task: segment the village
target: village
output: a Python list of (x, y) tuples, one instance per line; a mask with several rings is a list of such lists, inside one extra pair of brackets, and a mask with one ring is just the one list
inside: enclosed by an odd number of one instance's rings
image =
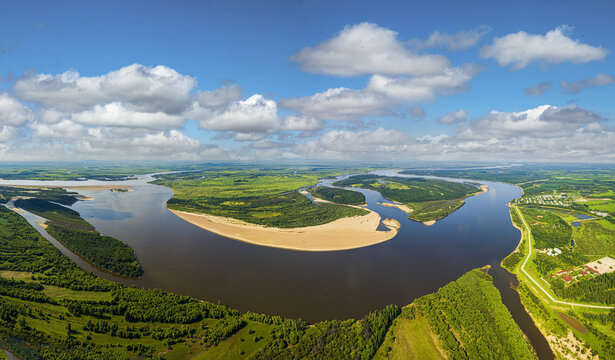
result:
[(563, 193), (559, 195), (540, 195), (529, 197), (524, 197), (519, 200), (519, 204), (536, 205), (543, 205), (566, 206), (570, 206), (571, 204), (567, 195)]
[(607, 256), (595, 261), (576, 267), (565, 270), (561, 270), (556, 273), (551, 275), (554, 278), (560, 278), (568, 284), (572, 284), (582, 280), (588, 279), (602, 274), (614, 272), (615, 270), (615, 259), (611, 258)]

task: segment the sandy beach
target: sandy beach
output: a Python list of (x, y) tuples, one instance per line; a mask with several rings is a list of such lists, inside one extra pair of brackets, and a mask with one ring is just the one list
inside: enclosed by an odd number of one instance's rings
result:
[(387, 207), (392, 207), (397, 208), (402, 211), (408, 214), (409, 214), (414, 210), (412, 209), (406, 205), (399, 203), (386, 203), (382, 202), (384, 203), (378, 203), (378, 205), (381, 205)]
[(430, 221), (426, 221), (422, 222), (423, 224), (427, 226), (431, 226), (435, 224), (436, 222), (436, 220), (428, 220)]
[(345, 250), (363, 247), (386, 241), (394, 237), (397, 233), (399, 224), (388, 222), (387, 227), (392, 231), (376, 231), (380, 221), (380, 215), (372, 211), (368, 215), (340, 219), (321, 225), (309, 227), (287, 229), (273, 228), (246, 223), (238, 220), (203, 214), (198, 214), (168, 209), (175, 215), (193, 224), (211, 232), (230, 238), (263, 246), (303, 251), (332, 251)]

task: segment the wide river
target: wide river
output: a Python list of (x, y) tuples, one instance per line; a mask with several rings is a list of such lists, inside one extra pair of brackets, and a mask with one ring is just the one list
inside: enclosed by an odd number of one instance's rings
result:
[[(383, 308), (390, 304), (404, 305), (423, 295), (433, 292), (472, 269), (491, 264), (495, 269), (491, 272), (507, 306), (542, 358), (549, 358), (544, 341), (520, 306), (516, 292), (506, 293), (511, 277), (499, 265), (500, 261), (516, 248), (521, 232), (512, 226), (507, 203), (521, 196), (520, 188), (508, 184), (480, 181), (489, 186), (489, 192), (467, 198), (465, 205), (451, 215), (431, 226), (409, 220), (402, 211), (376, 204), (384, 200), (378, 192), (365, 190), (368, 207), (386, 218), (396, 218), (402, 225), (397, 236), (386, 242), (354, 250), (326, 252), (303, 252), (257, 246), (216, 235), (182, 220), (166, 209), (165, 205), (172, 195), (171, 189), (146, 183), (151, 176), (143, 176), (141, 180), (125, 181), (121, 184), (136, 185), (131, 192), (94, 191), (76, 190), (81, 194), (92, 196), (94, 201), (80, 201), (72, 206), (102, 234), (113, 236), (129, 244), (135, 251), (144, 269), (144, 277), (139, 280), (122, 279), (98, 272), (103, 277), (142, 287), (159, 288), (213, 302), (219, 302), (241, 311), (251, 311), (303, 319), (311, 322), (327, 319), (361, 318), (370, 311)], [(53, 182), (57, 185), (115, 184), (119, 182), (82, 181), (78, 182)], [(23, 181), (0, 181), (0, 184), (47, 184), (51, 182)], [(391, 171), (379, 171), (384, 175), (398, 175)]]

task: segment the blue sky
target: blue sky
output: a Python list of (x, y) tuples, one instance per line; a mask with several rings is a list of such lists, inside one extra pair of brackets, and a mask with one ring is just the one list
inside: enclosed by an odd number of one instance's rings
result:
[(103, 159), (184, 159), (188, 160), (285, 159), (333, 159), (583, 161), (614, 162), (615, 140), (613, 131), (615, 83), (613, 1), (483, 2), (432, 1), (428, 2), (234, 1), (183, 2), (135, 1), (21, 1), (3, 3), (0, 27), (0, 160)]

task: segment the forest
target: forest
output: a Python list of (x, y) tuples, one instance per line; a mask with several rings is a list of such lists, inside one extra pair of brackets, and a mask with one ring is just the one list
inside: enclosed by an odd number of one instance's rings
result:
[(43, 199), (34, 198), (30, 199), (19, 199), (14, 202), (15, 206), (33, 213), (47, 219), (47, 232), (73, 252), (81, 256), (93, 264), (105, 270), (121, 275), (131, 277), (140, 277), (143, 271), (132, 249), (126, 244), (112, 237), (102, 235), (89, 223), (83, 219), (77, 211), (68, 208)]
[(340, 204), (353, 205), (360, 205), (365, 204), (365, 196), (361, 193), (357, 191), (328, 187), (322, 186), (309, 188), (308, 187), (308, 191), (313, 197), (332, 202)]

